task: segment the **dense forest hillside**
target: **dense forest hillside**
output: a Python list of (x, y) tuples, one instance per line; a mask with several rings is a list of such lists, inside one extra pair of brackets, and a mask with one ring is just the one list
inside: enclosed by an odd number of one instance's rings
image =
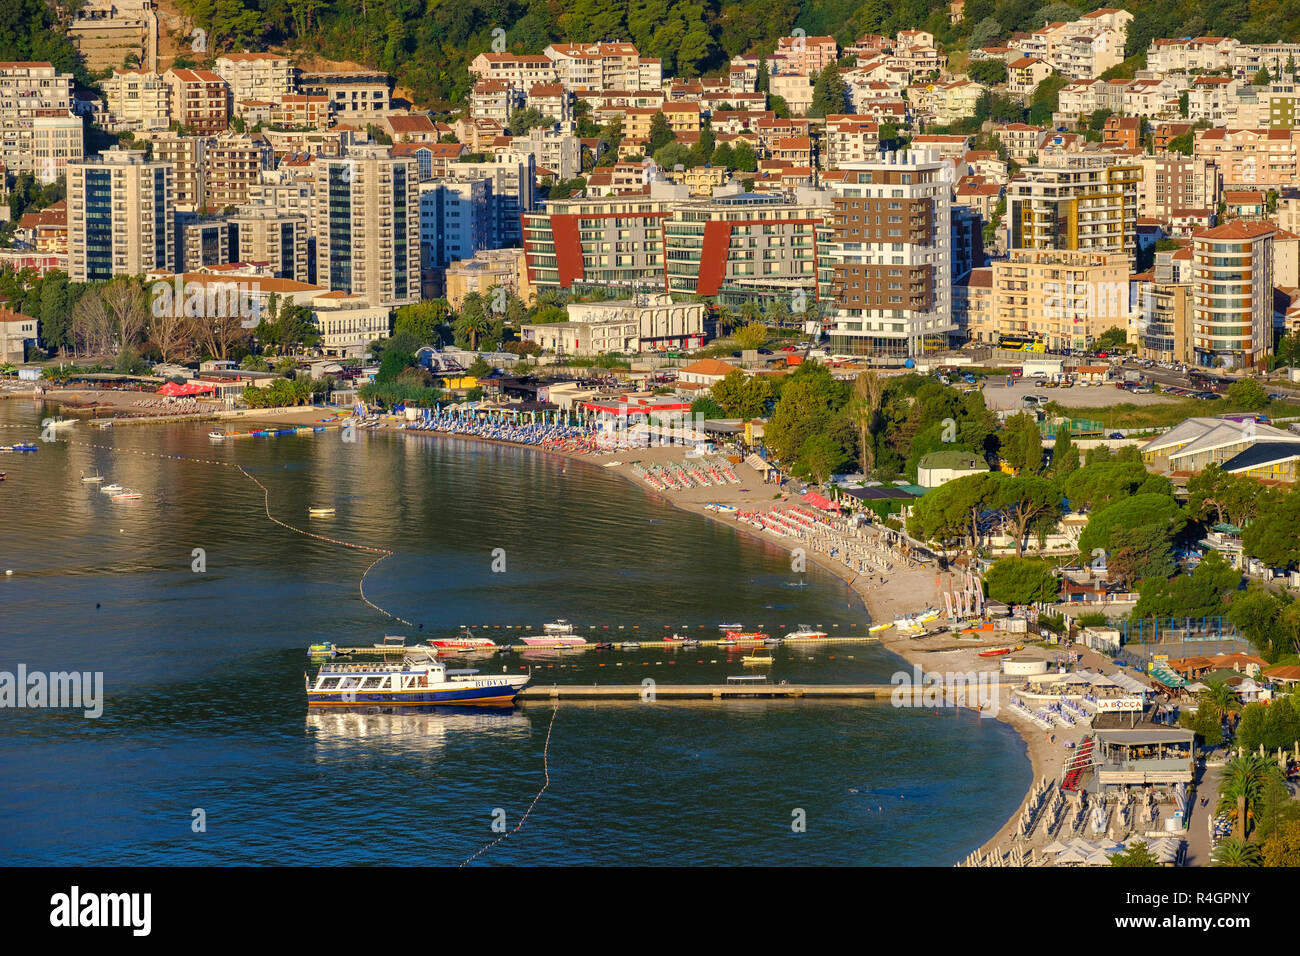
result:
[[(1096, 7), (1096, 3), (1053, 0), (967, 0), (963, 22), (949, 25), (947, 0), (727, 0), (367, 0), (180, 0), (182, 7), (212, 40), (213, 51), (254, 49), (270, 45), (296, 47), (334, 59), (351, 60), (388, 71), (425, 106), (448, 108), (463, 103), (469, 87), (467, 65), (475, 55), (491, 48), (494, 29), (503, 29), (510, 50), (535, 53), (554, 40), (585, 41), (613, 38), (632, 40), (645, 55), (663, 59), (665, 75), (695, 76), (719, 71), (735, 53), (769, 53), (778, 38), (798, 26), (811, 35), (833, 34), (843, 45), (866, 32), (892, 35), (901, 29), (922, 28), (934, 33), (947, 49), (986, 45), (1017, 30), (1034, 29), (1049, 21), (1071, 19)], [(1130, 28), (1127, 55), (1144, 51), (1154, 37), (1230, 35), (1248, 43), (1293, 40), (1300, 36), (1300, 0), (1134, 0), (1123, 5), (1136, 16)], [(63, 17), (43, 0), (0, 0), (0, 59), (49, 59), (66, 68), (75, 56), (58, 26)]]

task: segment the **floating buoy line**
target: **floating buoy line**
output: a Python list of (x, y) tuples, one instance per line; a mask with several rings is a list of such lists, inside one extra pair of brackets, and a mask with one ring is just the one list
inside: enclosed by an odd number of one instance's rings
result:
[(496, 839), (485, 845), (462, 863), (460, 867), (466, 866), (500, 843), (521, 830), (539, 800), (549, 787), (550, 783), (549, 772), (549, 746), (553, 729), (559, 706), (559, 700), (556, 698), (543, 749), (543, 772), (544, 778), (542, 787), (536, 794), (513, 830), (508, 831)]

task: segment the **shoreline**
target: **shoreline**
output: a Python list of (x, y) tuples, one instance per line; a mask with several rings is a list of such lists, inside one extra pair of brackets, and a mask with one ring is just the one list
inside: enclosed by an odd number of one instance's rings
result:
[[(792, 554), (795, 540), (764, 533), (742, 521), (704, 508), (706, 502), (729, 504), (751, 511), (767, 510), (778, 504), (800, 504), (798, 493), (777, 491), (744, 462), (733, 466), (742, 484), (688, 489), (671, 493), (658, 491), (623, 467), (605, 467), (605, 462), (635, 460), (651, 464), (683, 461), (683, 446), (666, 446), (592, 454), (480, 437), (386, 427), (366, 434), (424, 435), (533, 450), (616, 475), (660, 503), (702, 517)], [(933, 568), (897, 566), (890, 572), (858, 572), (809, 547), (805, 558), (840, 579), (860, 602), (873, 622), (885, 623), (928, 607), (942, 607), (942, 573)], [(987, 660), (978, 656), (979, 647), (955, 645), (947, 633), (911, 635), (892, 628), (878, 633), (879, 645), (913, 668), (950, 673), (988, 672)], [(1009, 688), (998, 684), (999, 705), (995, 717), (1020, 735), (1030, 764), (1032, 789), (1043, 777), (1058, 779), (1065, 761), (1059, 744), (1048, 744), (1045, 733), (1024, 719), (1012, 720), (1007, 706)], [(301, 424), (290, 420), (304, 415), (313, 422), (324, 414), (324, 409), (311, 405), (277, 409), (250, 409), (237, 419), (248, 424)], [(974, 852), (981, 855), (1008, 842), (1031, 794), (1027, 791), (1005, 823)], [(203, 424), (198, 415), (181, 421), (162, 416), (141, 416), (131, 424)], [(57, 398), (47, 393), (43, 401), (59, 404)], [(1000, 676), (1002, 666), (998, 662), (990, 673)]]
[[(782, 502), (799, 502), (799, 496), (785, 491), (778, 500), (772, 485), (764, 484), (760, 475), (742, 463), (733, 466), (744, 485), (754, 484), (768, 492), (765, 498), (752, 491), (746, 499), (735, 486), (696, 488), (673, 494), (657, 491), (623, 467), (603, 467), (610, 460), (681, 460), (682, 446), (638, 449), (591, 454), (521, 444), (476, 436), (417, 431), (413, 434), (458, 439), (543, 452), (618, 476), (658, 501), (791, 552), (795, 546), (786, 539), (761, 533), (754, 527), (703, 508), (704, 500), (752, 507), (755, 511)], [(872, 622), (881, 623), (942, 604), (942, 573), (924, 567), (896, 569), (883, 575), (884, 584), (872, 586), (871, 581), (877, 574), (859, 574), (815, 550), (806, 549), (806, 558), (843, 581), (865, 608)], [(1004, 824), (973, 852), (983, 855), (1008, 842), (1033, 789), (1044, 776), (1055, 781), (1064, 767), (1060, 744), (1049, 744), (1043, 731), (1024, 720), (1013, 720), (1007, 705), (1011, 688), (998, 684), (999, 705), (994, 718), (1019, 733), (1031, 771), (1030, 787)], [(946, 634), (909, 635), (892, 628), (878, 633), (880, 646), (921, 671), (967, 672), (987, 669), (987, 662), (978, 656), (979, 647), (957, 647)], [(406, 429), (383, 429), (371, 434), (408, 433)], [(1001, 676), (1000, 662), (991, 673)], [(1067, 735), (1057, 730), (1055, 736), (1062, 739)]]

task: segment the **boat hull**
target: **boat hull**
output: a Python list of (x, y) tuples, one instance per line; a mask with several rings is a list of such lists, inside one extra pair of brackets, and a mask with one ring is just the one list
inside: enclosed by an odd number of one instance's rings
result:
[(513, 702), (526, 680), (508, 678), (496, 683), (473, 686), (432, 688), (408, 691), (308, 692), (308, 706), (337, 708), (381, 706), (386, 707), (416, 707), (449, 704), (461, 706), (502, 706)]

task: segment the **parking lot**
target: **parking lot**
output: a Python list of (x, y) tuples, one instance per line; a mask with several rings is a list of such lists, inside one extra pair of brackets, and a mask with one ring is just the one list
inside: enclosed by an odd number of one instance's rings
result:
[(1148, 393), (1134, 393), (1117, 389), (1113, 383), (1098, 386), (1045, 388), (1042, 383), (1018, 378), (1012, 386), (1007, 387), (1005, 377), (992, 376), (984, 379), (985, 385), (983, 391), (987, 407), (993, 410), (1021, 409), (1023, 397), (1030, 394), (1043, 395), (1068, 407), (1081, 408), (1101, 408), (1122, 404), (1143, 405), (1168, 403), (1175, 400), (1162, 395)]

